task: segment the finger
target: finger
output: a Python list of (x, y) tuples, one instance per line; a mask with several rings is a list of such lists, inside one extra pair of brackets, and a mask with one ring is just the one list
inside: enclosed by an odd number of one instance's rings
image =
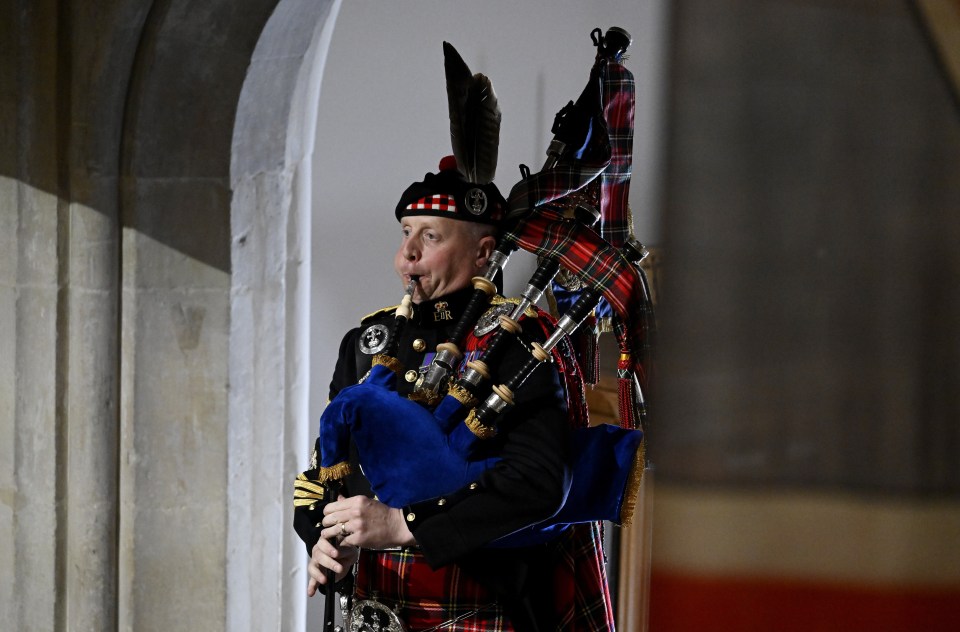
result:
[(328, 503), (323, 509), (324, 515), (327, 516), (338, 511), (341, 511), (345, 509), (348, 498), (340, 494), (335, 501)]
[(321, 530), (321, 537), (314, 546), (311, 552), (311, 558), (316, 559), (318, 554), (327, 556), (329, 558), (337, 557), (337, 547), (330, 541), (333, 535), (324, 533), (328, 530)]
[(311, 575), (319, 579), (320, 583), (324, 583), (321, 578), (326, 569), (330, 569), (338, 573), (343, 571), (343, 566), (339, 559), (341, 554), (337, 548), (331, 546), (332, 550), (322, 549), (315, 547), (309, 564), (309, 568), (318, 570), (314, 574), (311, 569)]
[(325, 573), (324, 569), (316, 564), (311, 562), (308, 566), (309, 581), (308, 582), (308, 595), (311, 587), (315, 593), (319, 585), (325, 583)]
[[(335, 550), (335, 546), (331, 543), (341, 537), (341, 530), (338, 523), (321, 531), (321, 537), (329, 543)], [(334, 555), (336, 554), (331, 552), (330, 554)], [(324, 549), (328, 551), (330, 549)]]

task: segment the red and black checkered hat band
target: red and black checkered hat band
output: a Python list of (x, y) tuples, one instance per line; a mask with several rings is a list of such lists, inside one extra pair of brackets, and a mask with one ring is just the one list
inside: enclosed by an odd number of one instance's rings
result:
[(421, 198), (415, 202), (410, 203), (406, 207), (406, 211), (414, 211), (425, 210), (442, 211), (450, 213), (456, 213), (456, 201), (453, 196), (446, 194), (437, 194)]

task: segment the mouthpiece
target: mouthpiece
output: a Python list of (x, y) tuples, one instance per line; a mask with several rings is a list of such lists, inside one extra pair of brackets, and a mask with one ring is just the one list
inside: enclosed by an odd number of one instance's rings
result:
[(412, 297), (419, 279), (419, 275), (411, 275), (410, 280), (400, 304), (395, 313), (395, 318), (401, 318), (408, 320), (412, 313), (411, 307)]

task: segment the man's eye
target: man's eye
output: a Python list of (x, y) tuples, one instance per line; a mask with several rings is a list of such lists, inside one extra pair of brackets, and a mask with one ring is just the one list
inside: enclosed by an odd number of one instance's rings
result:
[(436, 233), (427, 231), (424, 236), (429, 240), (433, 240), (434, 241), (438, 239), (439, 237)]

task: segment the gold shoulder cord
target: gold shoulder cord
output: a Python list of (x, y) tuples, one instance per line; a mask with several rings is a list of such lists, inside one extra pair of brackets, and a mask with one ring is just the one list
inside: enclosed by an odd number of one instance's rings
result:
[(400, 304), (388, 307), (382, 308), (371, 313), (363, 317), (360, 322), (362, 324), (373, 318), (389, 314), (389, 315), (393, 315)]

